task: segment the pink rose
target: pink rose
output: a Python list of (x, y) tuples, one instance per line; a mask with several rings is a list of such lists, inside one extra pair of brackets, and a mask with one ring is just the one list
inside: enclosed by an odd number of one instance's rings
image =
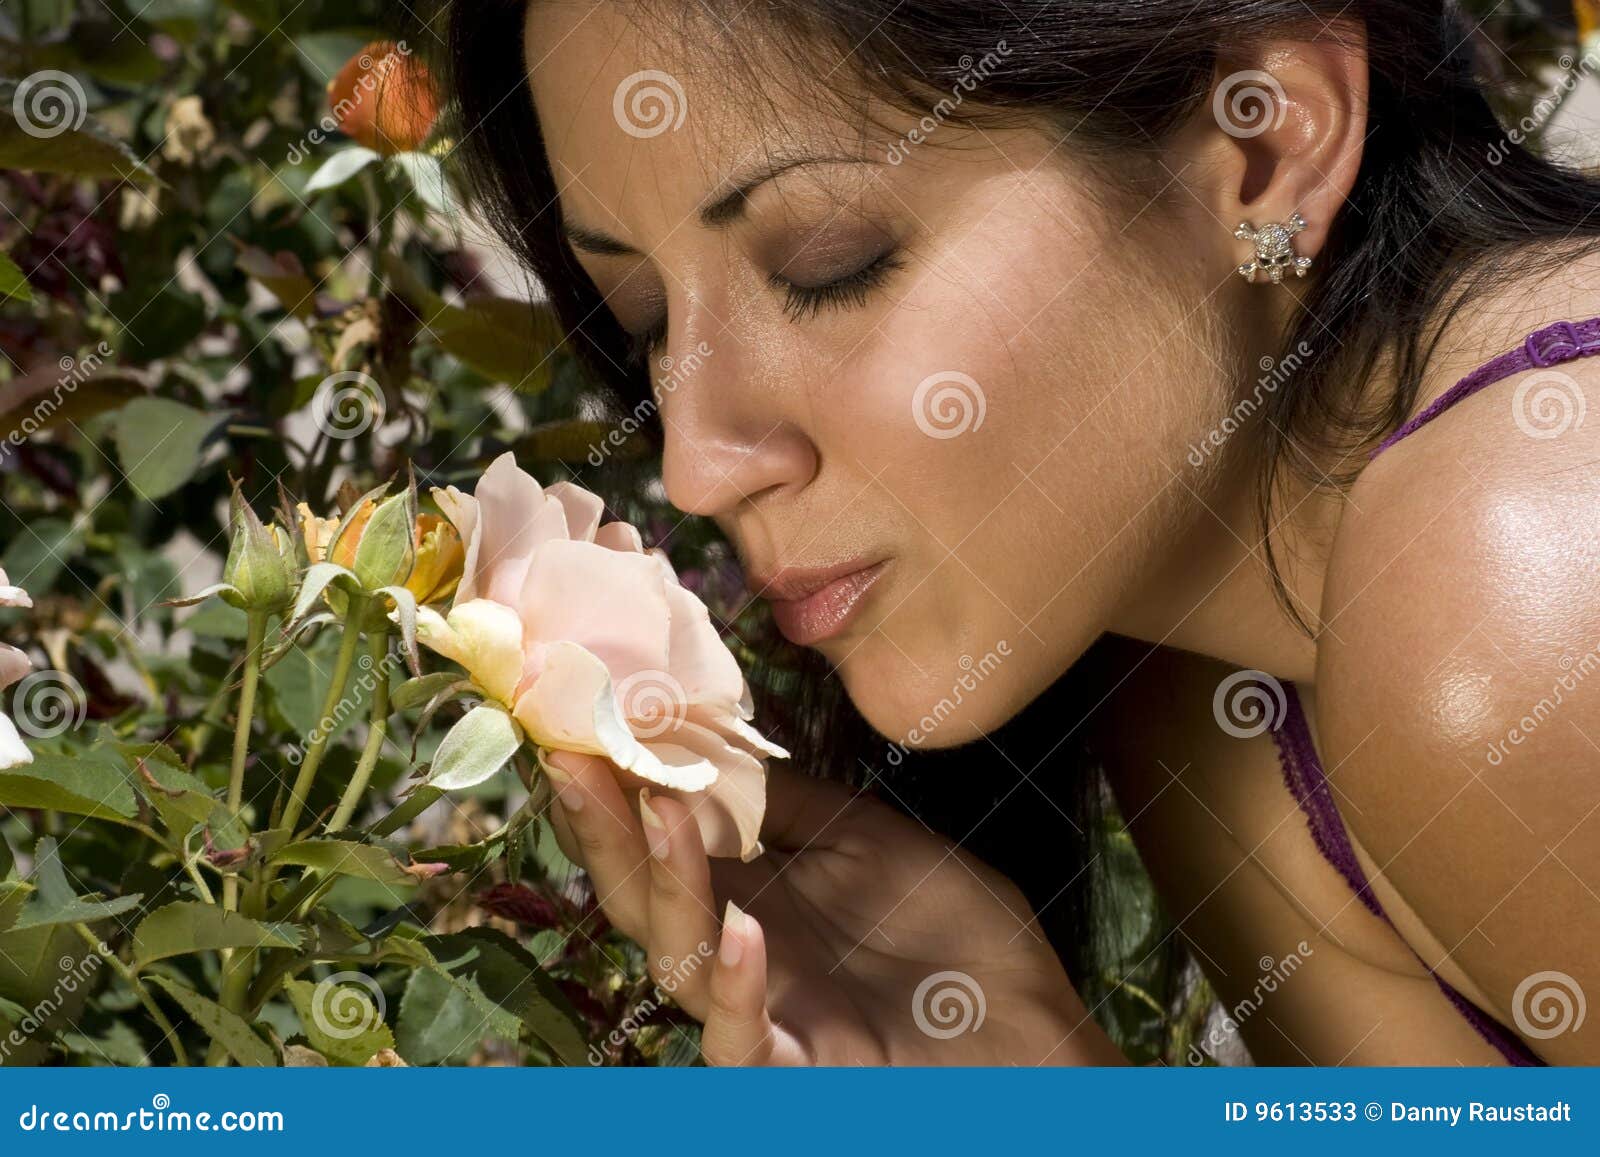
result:
[(417, 608), (417, 640), (463, 666), (486, 698), (502, 706), (536, 747), (600, 755), (692, 807), (710, 855), (752, 858), (761, 851), (758, 837), (765, 804), (765, 758), (788, 755), (750, 725), (750, 694), (735, 659), (722, 642), (702, 601), (682, 587), (662, 551), (645, 551), (637, 530), (623, 522), (601, 523), (604, 503), (590, 491), (564, 482), (544, 488), (506, 453), (488, 468), (471, 496), (452, 487), (432, 492), (466, 545), (465, 571), (448, 614)]

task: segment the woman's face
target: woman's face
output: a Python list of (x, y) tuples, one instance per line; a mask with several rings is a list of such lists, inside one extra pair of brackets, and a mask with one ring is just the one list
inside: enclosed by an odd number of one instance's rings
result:
[[(866, 125), (816, 96), (825, 68), (789, 68), (777, 53), (761, 60), (759, 92), (744, 73), (719, 63), (715, 29), (635, 26), (623, 5), (558, 2), (532, 5), (526, 41), (533, 93), (572, 246), (621, 325), (647, 345), (665, 432), (664, 486), (676, 507), (714, 517), (739, 550), (752, 592), (771, 599), (781, 629), (836, 664), (858, 709), (889, 738), (934, 746), (965, 742), (1003, 722), (1058, 677), (1101, 632), (1133, 614), (1169, 561), (1161, 552), (1204, 513), (1193, 495), (1201, 486), (1184, 457), (1224, 409), (1224, 376), (1200, 325), (1216, 272), (1180, 241), (1185, 210), (1141, 214), (1142, 201), (1104, 192), (1040, 131), (974, 128), (879, 111), (885, 126)], [(1161, 217), (1180, 226), (1162, 237), (1150, 232)], [(825, 82), (847, 84), (847, 60)]]

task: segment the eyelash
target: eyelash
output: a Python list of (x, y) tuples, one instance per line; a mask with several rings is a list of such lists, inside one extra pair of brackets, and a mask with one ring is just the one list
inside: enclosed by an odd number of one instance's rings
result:
[[(793, 284), (777, 273), (769, 275), (768, 282), (773, 288), (785, 292), (784, 312), (793, 322), (815, 317), (823, 309), (859, 308), (865, 305), (870, 292), (880, 287), (891, 274), (904, 266), (898, 251), (890, 249), (859, 269), (822, 285), (804, 286)], [(665, 322), (641, 334), (628, 334), (629, 358), (634, 365), (644, 365), (665, 336)]]

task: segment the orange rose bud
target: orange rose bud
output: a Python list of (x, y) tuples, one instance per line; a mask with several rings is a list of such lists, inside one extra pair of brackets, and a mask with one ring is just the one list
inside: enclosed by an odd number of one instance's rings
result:
[(328, 85), (328, 99), (332, 115), (341, 130), (362, 145), (382, 154), (390, 154), (415, 150), (427, 139), (438, 113), (437, 93), (427, 66), (404, 46), (404, 42), (376, 41), (369, 44), (347, 62)]
[(1575, 12), (1580, 40), (1585, 40), (1600, 28), (1600, 0), (1575, 0)]

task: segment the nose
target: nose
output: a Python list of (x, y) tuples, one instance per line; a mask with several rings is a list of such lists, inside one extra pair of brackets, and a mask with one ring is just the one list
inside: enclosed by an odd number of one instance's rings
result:
[(729, 513), (742, 504), (784, 491), (802, 489), (815, 475), (819, 459), (815, 445), (790, 410), (782, 366), (763, 363), (757, 372), (744, 352), (749, 347), (724, 330), (714, 341), (669, 341), (665, 356), (653, 368), (664, 435), (663, 482), (669, 502), (686, 513), (707, 516)]

